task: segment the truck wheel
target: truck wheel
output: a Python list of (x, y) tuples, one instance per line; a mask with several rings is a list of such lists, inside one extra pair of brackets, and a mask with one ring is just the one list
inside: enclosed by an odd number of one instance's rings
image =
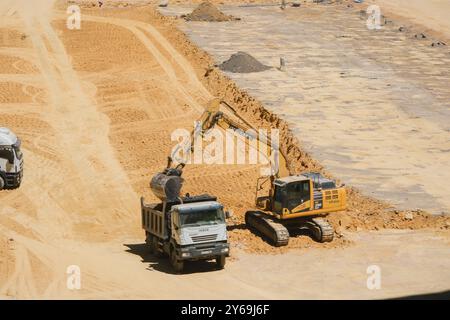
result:
[(217, 256), (216, 259), (216, 265), (218, 269), (224, 269), (226, 262), (226, 256), (224, 255), (220, 255), (222, 256)]
[(147, 232), (146, 241), (146, 242), (149, 247), (149, 253), (157, 257), (160, 257), (161, 255), (160, 251), (158, 249), (158, 241), (157, 237)]
[(153, 250), (153, 242), (154, 240), (152, 235), (148, 232), (146, 232), (146, 239), (145, 241), (148, 246), (149, 250), (149, 251), (152, 255), (154, 253)]
[(0, 190), (4, 190), (3, 189), (5, 186), (5, 182), (2, 176), (0, 176)]
[(152, 237), (150, 245), (150, 250), (152, 254), (156, 256), (157, 254), (158, 256), (158, 248), (157, 239), (154, 237)]
[(156, 257), (161, 257), (162, 255), (160, 251), (159, 252), (158, 243), (158, 238), (154, 236), (152, 236), (151, 249), (152, 254)]
[(170, 258), (172, 266), (177, 273), (181, 273), (182, 272), (184, 267), (184, 263), (183, 261), (178, 259), (175, 249), (172, 248), (170, 252)]

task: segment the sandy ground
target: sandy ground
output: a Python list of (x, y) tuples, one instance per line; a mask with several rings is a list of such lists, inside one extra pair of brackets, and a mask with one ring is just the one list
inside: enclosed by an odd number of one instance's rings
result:
[[(190, 128), (216, 90), (208, 85), (209, 80), (198, 77), (208, 59), (183, 40), (171, 24), (150, 9), (96, 10), (83, 11), (82, 29), (71, 31), (66, 28), (64, 11), (54, 10), (52, 0), (39, 0), (32, 6), (24, 1), (1, 1), (0, 48), (0, 123), (14, 130), (23, 140), (26, 168), (25, 179), (20, 189), (0, 192), (0, 298), (187, 298), (346, 298), (375, 298), (440, 291), (448, 288), (448, 221), (414, 213), (414, 222), (404, 218), (404, 211), (395, 215), (384, 210), (382, 205), (354, 193), (350, 195), (351, 209), (336, 216), (334, 223), (342, 227), (341, 234), (332, 245), (321, 246), (304, 237), (293, 239), (291, 246), (303, 249), (286, 251), (281, 255), (262, 240), (242, 228), (239, 214), (251, 206), (258, 169), (253, 166), (190, 166), (186, 173), (186, 191), (193, 193), (206, 192), (219, 195), (222, 202), (238, 214), (230, 232), (234, 255), (224, 271), (213, 271), (210, 263), (190, 264), (185, 275), (172, 275), (166, 260), (156, 260), (145, 252), (139, 218), (139, 198), (141, 194), (154, 201), (147, 186), (152, 173), (160, 170), (171, 147), (170, 134), (176, 128)], [(369, 291), (365, 285), (367, 266), (378, 263), (386, 275), (385, 287), (378, 291)], [(67, 268), (70, 264), (80, 266), (82, 274), (82, 290), (67, 290)], [(384, 226), (404, 229), (429, 227), (433, 229), (416, 231), (386, 230), (380, 233), (354, 232), (357, 228), (370, 229)], [(246, 104), (250, 114), (256, 102), (235, 90), (236, 104)], [(219, 78), (224, 93), (236, 88)], [(314, 165), (311, 159), (298, 156), (301, 166)], [(271, 255), (247, 254), (249, 247)], [(332, 284), (324, 290), (324, 278)], [(301, 151), (290, 145), (293, 153)], [(184, 51), (198, 55), (195, 59)], [(335, 285), (334, 275), (341, 280)], [(307, 270), (308, 277), (303, 276), (302, 270)], [(262, 272), (253, 272), (256, 265)], [(376, 209), (381, 213), (372, 217)]]
[(382, 12), (385, 11), (390, 14), (398, 15), (410, 23), (417, 24), (441, 34), (448, 40), (450, 39), (450, 23), (447, 14), (450, 10), (450, 2), (447, 0), (402, 0), (393, 1), (385, 0), (375, 0), (368, 3), (374, 3), (380, 6)]

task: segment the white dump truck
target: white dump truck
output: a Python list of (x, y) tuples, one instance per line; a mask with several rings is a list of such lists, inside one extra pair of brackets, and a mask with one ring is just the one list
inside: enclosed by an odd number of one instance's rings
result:
[(142, 196), (141, 201), (142, 227), (145, 231), (147, 244), (153, 254), (164, 254), (170, 257), (171, 263), (176, 272), (181, 272), (184, 267), (184, 261), (207, 260), (215, 259), (218, 268), (224, 268), (226, 259), (229, 255), (229, 247), (227, 235), (226, 220), (228, 213), (224, 211), (223, 205), (217, 202), (217, 198), (206, 194), (197, 196), (179, 196), (183, 181), (181, 177), (184, 165), (179, 165), (175, 168), (171, 168), (171, 159), (167, 167), (163, 172), (155, 175), (150, 184), (152, 191), (161, 201), (160, 203), (146, 204)]
[(20, 149), (21, 143), (20, 139), (10, 130), (8, 128), (0, 127), (0, 190), (5, 189), (11, 189), (18, 188), (22, 182), (23, 172), (23, 155)]

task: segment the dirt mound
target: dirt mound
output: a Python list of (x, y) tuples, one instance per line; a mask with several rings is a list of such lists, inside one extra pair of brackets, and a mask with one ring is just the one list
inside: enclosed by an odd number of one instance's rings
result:
[(232, 55), (229, 60), (222, 63), (219, 67), (221, 70), (236, 73), (244, 73), (261, 72), (270, 69), (271, 67), (265, 65), (260, 62), (252, 56), (247, 53), (243, 52), (239, 52)]
[(193, 12), (185, 16), (186, 21), (197, 21), (218, 22), (229, 21), (234, 20), (234, 18), (221, 12), (221, 11), (209, 1), (204, 1), (198, 6), (193, 10)]

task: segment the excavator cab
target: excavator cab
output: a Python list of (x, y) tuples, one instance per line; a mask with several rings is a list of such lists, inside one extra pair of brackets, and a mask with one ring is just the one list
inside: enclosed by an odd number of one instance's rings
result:
[(275, 190), (274, 195), (274, 212), (281, 215), (288, 213), (295, 209), (300, 212), (312, 209), (311, 208), (311, 181), (308, 179), (299, 179), (299, 180), (286, 183), (282, 181), (276, 180), (274, 183)]
[(325, 178), (319, 173), (305, 173), (301, 175), (295, 175), (282, 178), (268, 177), (260, 177), (257, 182), (256, 199), (256, 205), (259, 209), (269, 213), (280, 219), (287, 219), (310, 216), (342, 210), (346, 208), (346, 192), (343, 186), (337, 187), (335, 181)]
[[(262, 210), (271, 212), (281, 218), (283, 215), (293, 211), (300, 212), (311, 210), (311, 204), (313, 184), (311, 180), (304, 176), (291, 176), (277, 179), (273, 176), (269, 177), (262, 177), (258, 179), (256, 195), (256, 206)], [(264, 192), (265, 186), (270, 179), (270, 187), (269, 191)]]

